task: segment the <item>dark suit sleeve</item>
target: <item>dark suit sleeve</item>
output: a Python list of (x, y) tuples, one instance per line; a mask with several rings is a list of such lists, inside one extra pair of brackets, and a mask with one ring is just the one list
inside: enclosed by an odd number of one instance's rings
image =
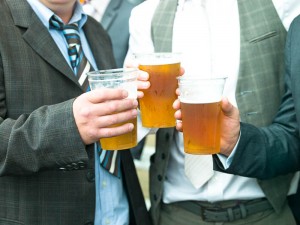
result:
[(15, 120), (11, 119), (4, 119), (0, 116), (0, 142), (1, 146), (0, 157), (0, 176), (7, 175), (22, 175), (29, 174), (46, 169), (58, 169), (72, 163), (81, 161), (87, 163), (88, 157), (86, 147), (81, 140), (74, 120), (72, 108), (73, 99), (65, 102), (50, 106), (44, 106), (39, 108), (28, 115), (24, 114)]
[[(285, 93), (283, 97), (281, 105), (278, 112), (271, 125), (267, 127), (258, 128), (249, 124), (241, 123), (241, 137), (232, 162), (229, 168), (225, 171), (217, 156), (214, 157), (215, 165), (215, 169), (225, 172), (244, 176), (255, 177), (260, 179), (264, 179), (274, 177), (278, 175), (285, 174), (294, 171), (300, 170), (300, 153), (299, 126), (297, 120), (297, 114), (295, 108), (299, 103), (295, 102), (295, 95), (300, 87), (295, 85), (296, 80), (294, 76), (300, 76), (300, 74), (293, 74), (295, 69), (291, 67), (291, 41), (295, 24), (293, 23), (287, 37), (287, 42), (285, 52), (286, 69), (285, 80)], [(297, 41), (299, 44), (300, 42), (299, 35)], [(298, 26), (297, 30), (300, 30), (300, 26)]]

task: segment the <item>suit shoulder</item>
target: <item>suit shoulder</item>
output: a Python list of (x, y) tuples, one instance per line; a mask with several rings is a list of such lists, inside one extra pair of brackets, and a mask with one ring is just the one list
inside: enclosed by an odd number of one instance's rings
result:
[[(295, 17), (291, 24), (291, 26), (299, 26), (300, 22), (300, 15), (297, 15), (299, 16)], [(300, 28), (299, 27), (299, 29), (300, 29)]]
[(107, 37), (109, 36), (107, 32), (100, 23), (93, 18), (94, 17), (88, 16), (87, 22), (86, 23), (86, 27), (87, 27), (94, 32), (99, 34), (99, 33), (103, 36), (107, 36)]
[(292, 22), (289, 28), (288, 33), (288, 37), (296, 37), (298, 38), (300, 34), (300, 15), (296, 17)]

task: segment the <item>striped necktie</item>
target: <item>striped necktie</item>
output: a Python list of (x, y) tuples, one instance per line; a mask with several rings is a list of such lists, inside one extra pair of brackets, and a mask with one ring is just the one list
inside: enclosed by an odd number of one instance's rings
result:
[(86, 72), (90, 71), (91, 67), (86, 57), (85, 56), (82, 48), (79, 34), (78, 23), (67, 24), (65, 25), (61, 19), (58, 16), (54, 15), (50, 18), (49, 25), (50, 23), (50, 28), (58, 30), (62, 32), (68, 44), (68, 52), (70, 63), (75, 75), (78, 79), (79, 84), (83, 87), (84, 90), (88, 91), (89, 89), (88, 78), (87, 80)]
[[(90, 90), (88, 80), (86, 74), (88, 72), (92, 69), (87, 59), (84, 54), (81, 44), (78, 26), (78, 23), (66, 24), (66, 26), (58, 16), (54, 15), (50, 19), (49, 24), (51, 29), (55, 29), (60, 31), (63, 33), (66, 40), (68, 44), (68, 52), (70, 63), (75, 75), (78, 79), (79, 84), (83, 87), (84, 90), (88, 91)], [(96, 147), (99, 157), (101, 166), (107, 170), (110, 173), (120, 178), (121, 173), (120, 168), (120, 156), (119, 151), (109, 151), (101, 149), (99, 143), (95, 143)]]

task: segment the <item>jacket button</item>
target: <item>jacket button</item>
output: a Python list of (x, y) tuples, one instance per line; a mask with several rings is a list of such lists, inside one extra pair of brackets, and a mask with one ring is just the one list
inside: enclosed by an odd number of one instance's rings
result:
[(161, 158), (163, 161), (166, 157), (165, 153), (162, 153), (161, 156)]
[(66, 168), (64, 167), (60, 167), (59, 170), (65, 172), (66, 170)]
[(74, 170), (78, 170), (79, 169), (79, 165), (76, 163), (72, 163), (72, 167)]
[(69, 171), (73, 169), (72, 166), (73, 165), (66, 165), (66, 169)]
[(153, 197), (154, 201), (157, 201), (157, 195), (155, 193)]
[(157, 177), (160, 182), (162, 180), (162, 176), (160, 175), (157, 176)]
[(165, 137), (166, 139), (166, 141), (168, 141), (170, 137), (169, 133), (166, 133)]
[(86, 166), (84, 162), (80, 161), (79, 160), (78, 165), (80, 169), (84, 169)]
[(89, 183), (90, 182), (94, 182), (95, 180), (95, 176), (94, 172), (90, 171), (88, 173), (87, 171), (86, 177)]

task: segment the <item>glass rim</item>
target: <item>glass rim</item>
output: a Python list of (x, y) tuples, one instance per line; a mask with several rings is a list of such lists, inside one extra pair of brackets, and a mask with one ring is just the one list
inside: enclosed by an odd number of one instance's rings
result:
[(180, 81), (188, 81), (203, 80), (217, 80), (226, 79), (229, 77), (227, 76), (203, 76), (205, 77), (199, 76), (187, 76), (181, 75), (183, 76), (177, 76), (176, 79)]
[(133, 72), (137, 72), (140, 70), (137, 68), (128, 68), (124, 67), (126, 68), (107, 69), (103, 70), (99, 70), (91, 71), (86, 73), (87, 77), (92, 79), (99, 76), (108, 77), (112, 77), (111, 80), (121, 79), (120, 78), (120, 77), (124, 77), (124, 79), (128, 79), (128, 78), (136, 76), (136, 73), (132, 74)]
[(180, 52), (169, 52), (163, 51), (161, 52), (143, 52), (131, 53), (134, 55), (172, 55), (170, 54), (179, 55), (183, 54)]

